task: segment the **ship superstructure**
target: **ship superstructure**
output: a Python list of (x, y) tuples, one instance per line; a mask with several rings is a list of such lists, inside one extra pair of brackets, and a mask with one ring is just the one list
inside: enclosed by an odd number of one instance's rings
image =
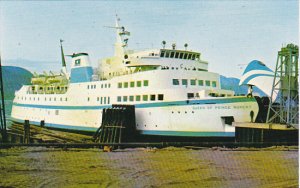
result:
[[(92, 68), (88, 53), (75, 53), (71, 56), (72, 60), (70, 73), (68, 74), (63, 63), (64, 70), (58, 75), (36, 75), (32, 80), (32, 85), (23, 86), (20, 90), (16, 92), (12, 110), (12, 119), (17, 122), (22, 122), (26, 119), (37, 126), (43, 120), (46, 126), (50, 127), (86, 131), (95, 131), (101, 126), (102, 108), (109, 108), (114, 104), (126, 104), (135, 105), (136, 117), (136, 128), (141, 134), (148, 135), (179, 136), (234, 136), (234, 129), (231, 122), (249, 122), (254, 120), (258, 112), (258, 106), (254, 98), (250, 97), (235, 96), (233, 91), (221, 89), (219, 74), (208, 71), (208, 62), (201, 60), (201, 53), (188, 50), (186, 44), (184, 49), (178, 49), (174, 43), (170, 48), (166, 48), (164, 41), (162, 49), (153, 49), (141, 51), (135, 51), (128, 49), (128, 38), (130, 34), (125, 28), (119, 25), (119, 18), (116, 22), (117, 37), (114, 56), (100, 60), (98, 70)], [(64, 63), (63, 49), (62, 55)]]

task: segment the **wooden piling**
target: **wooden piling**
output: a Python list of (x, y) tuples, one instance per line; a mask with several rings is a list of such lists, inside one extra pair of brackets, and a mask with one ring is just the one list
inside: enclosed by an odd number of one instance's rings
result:
[(24, 130), (23, 143), (28, 144), (30, 143), (30, 127), (29, 120), (25, 120), (24, 125)]

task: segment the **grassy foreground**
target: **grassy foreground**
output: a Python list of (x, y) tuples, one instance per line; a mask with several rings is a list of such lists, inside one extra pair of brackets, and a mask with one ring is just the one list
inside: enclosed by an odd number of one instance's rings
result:
[(0, 187), (271, 187), (298, 187), (298, 149), (282, 147), (278, 148), (254, 149), (242, 149), (234, 150), (215, 148), (196, 150), (170, 147), (163, 149), (142, 149), (144, 148), (120, 150), (108, 153), (103, 152), (98, 149), (67, 149), (67, 150), (51, 148), (22, 148), (0, 149)]

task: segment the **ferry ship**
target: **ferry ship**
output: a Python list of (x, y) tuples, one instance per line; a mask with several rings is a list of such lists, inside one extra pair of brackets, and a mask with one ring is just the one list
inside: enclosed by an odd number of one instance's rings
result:
[(188, 50), (188, 44), (184, 44), (184, 49), (178, 49), (175, 43), (168, 48), (165, 41), (162, 42), (162, 48), (139, 51), (133, 51), (128, 48), (129, 33), (124, 27), (119, 25), (119, 19), (117, 19), (115, 28), (117, 32), (117, 37), (114, 56), (100, 60), (98, 69), (92, 69), (88, 53), (75, 53), (71, 55), (71, 70), (67, 73), (65, 57), (61, 40), (62, 66), (62, 72), (58, 74), (51, 73), (40, 75), (35, 74), (30, 85), (24, 85), (20, 90), (15, 92), (11, 116), (14, 122), (22, 123), (28, 119), (32, 125), (40, 125), (42, 121), (46, 127), (79, 131), (94, 132), (101, 126), (103, 108), (111, 108), (113, 104), (126, 104), (135, 106), (136, 124), (136, 129), (140, 135), (167, 136), (200, 137), (234, 137), (236, 131), (231, 122), (247, 122), (254, 121), (258, 112), (258, 104), (253, 96), (235, 96), (234, 91), (221, 89), (219, 74), (208, 71), (208, 62), (201, 59), (201, 53)]

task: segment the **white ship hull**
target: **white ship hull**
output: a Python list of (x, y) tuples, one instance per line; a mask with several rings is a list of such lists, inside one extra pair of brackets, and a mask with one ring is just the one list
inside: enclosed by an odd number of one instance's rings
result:
[[(237, 97), (234, 98), (214, 99), (196, 100), (182, 101), (139, 104), (135, 104), (136, 122), (136, 128), (141, 134), (148, 135), (173, 136), (234, 136), (235, 129), (231, 125), (225, 124), (224, 117), (234, 117), (234, 121), (239, 122), (251, 122), (250, 110), (257, 114), (258, 108), (255, 98)], [(95, 132), (101, 126), (102, 114), (102, 109), (111, 107), (111, 105), (99, 106), (64, 106), (42, 105), (27, 104), (13, 103), (12, 116), (14, 121), (22, 123), (26, 119), (30, 120), (30, 124), (40, 125), (40, 121), (44, 121), (46, 127), (83, 131)]]

